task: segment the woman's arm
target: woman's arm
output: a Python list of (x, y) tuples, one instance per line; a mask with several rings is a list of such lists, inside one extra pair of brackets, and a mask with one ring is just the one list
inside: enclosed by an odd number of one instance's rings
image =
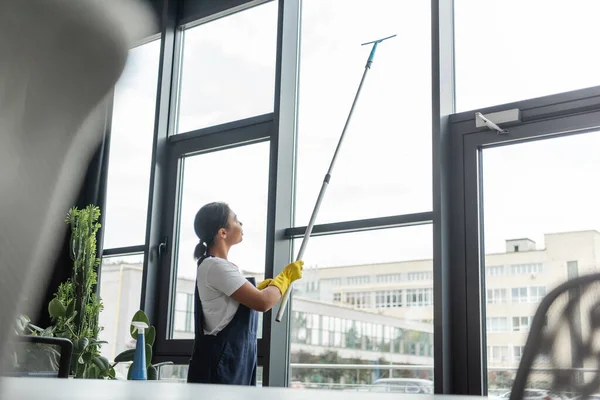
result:
[(232, 298), (242, 304), (254, 310), (261, 312), (265, 312), (271, 310), (279, 300), (282, 295), (279, 289), (274, 286), (269, 286), (262, 290), (259, 290), (250, 283), (247, 282), (231, 295)]
[(265, 312), (271, 310), (291, 284), (294, 281), (302, 277), (303, 261), (299, 260), (286, 266), (283, 271), (269, 282), (265, 281), (260, 286), (264, 283), (268, 285), (264, 289), (260, 290), (247, 282), (243, 285), (231, 295), (232, 298), (242, 304), (254, 310), (261, 312)]

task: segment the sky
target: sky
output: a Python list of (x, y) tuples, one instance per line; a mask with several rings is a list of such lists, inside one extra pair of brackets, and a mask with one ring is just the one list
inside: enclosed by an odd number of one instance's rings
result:
[[(395, 34), (399, 36), (380, 45), (366, 81), (316, 223), (322, 223), (428, 211), (432, 209), (430, 2), (421, 0), (304, 0), (302, 15), (301, 64), (295, 225), (306, 225), (357, 88), (370, 48), (360, 43)], [(455, 0), (456, 111), (465, 111), (600, 84), (600, 53), (595, 52), (600, 1), (508, 0)], [(484, 150), (483, 157), (486, 253), (503, 251), (505, 238), (530, 237), (543, 247), (543, 233), (583, 229), (600, 229), (600, 221), (593, 204), (599, 193), (597, 176), (600, 144), (597, 133)], [(272, 2), (185, 31), (177, 132), (184, 132), (273, 111), (277, 4)], [(110, 163), (105, 248), (143, 244), (144, 238), (160, 42), (156, 41), (132, 50), (124, 73), (116, 88)], [(232, 249), (231, 260), (245, 270), (260, 271), (264, 269), (268, 143), (213, 153), (201, 154), (185, 159), (178, 275), (193, 277), (196, 269), (191, 255), (197, 240), (191, 227), (196, 210), (208, 201), (219, 200), (229, 202), (244, 224), (244, 242)], [(330, 266), (432, 258), (432, 226), (421, 226), (311, 238), (305, 258), (307, 265)]]

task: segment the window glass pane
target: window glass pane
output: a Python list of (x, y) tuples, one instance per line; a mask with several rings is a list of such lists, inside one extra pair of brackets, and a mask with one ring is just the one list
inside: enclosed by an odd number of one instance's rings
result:
[[(267, 206), (269, 163), (269, 141), (235, 148), (186, 157), (183, 161), (183, 174), (180, 216), (178, 223), (179, 242), (177, 246), (177, 273), (176, 292), (194, 295), (197, 266), (192, 254), (198, 241), (193, 224), (196, 213), (205, 204), (215, 201), (227, 202), (243, 224), (244, 238), (241, 243), (231, 248), (228, 259), (239, 267), (245, 276), (256, 278), (257, 283), (264, 279), (266, 238)], [(176, 326), (171, 338), (177, 339), (194, 338), (194, 328), (193, 323), (183, 331), (179, 331)], [(193, 314), (194, 302), (190, 301), (189, 306)], [(218, 174), (211, 173), (216, 167), (220, 168)]]
[(544, 0), (456, 0), (455, 4), (455, 43), (456, 105), (458, 112), (579, 89), (600, 84), (600, 53), (589, 50), (597, 45), (597, 17), (600, 13), (600, 2), (593, 0), (550, 1)]
[(275, 67), (277, 30), (277, 1), (272, 1), (266, 4), (254, 7), (189, 29), (184, 31), (183, 57), (180, 90), (178, 128), (176, 132), (181, 133), (272, 112), (274, 104)]
[[(182, 383), (187, 383), (188, 365), (186, 364), (182, 365), (167, 365), (160, 367), (159, 374), (159, 380), (164, 381), (170, 381)], [(258, 365), (257, 368), (257, 386), (262, 386), (263, 380), (263, 366)]]
[[(482, 160), (485, 260), (486, 266), (501, 265), (518, 267), (507, 269), (508, 274), (503, 276), (486, 275), (487, 296), (486, 311), (488, 322), (487, 346), (498, 350), (499, 354), (488, 354), (489, 393), (510, 391), (530, 327), (531, 321), (540, 302), (549, 291), (569, 279), (569, 268), (574, 260), (586, 260), (578, 263), (581, 275), (597, 271), (600, 264), (600, 215), (597, 211), (600, 192), (597, 182), (600, 169), (600, 132), (592, 132), (483, 149)], [(531, 387), (540, 388), (552, 378), (536, 369), (551, 367), (547, 359), (539, 358), (533, 367)], [(589, 320), (590, 304), (595, 304), (597, 296), (591, 301), (581, 300), (579, 318), (576, 313), (573, 322)], [(558, 304), (549, 310), (548, 323), (553, 324), (562, 309)], [(490, 295), (497, 299), (497, 290), (507, 290), (509, 302), (490, 301)], [(560, 348), (571, 348), (571, 344), (566, 334), (555, 343)], [(558, 354), (557, 365), (568, 367), (572, 365), (570, 357), (565, 360)], [(566, 293), (554, 303), (566, 304), (572, 293)], [(504, 323), (505, 318), (511, 322), (511, 329), (505, 329)], [(587, 361), (579, 367), (597, 368)], [(587, 335), (588, 324), (582, 324), (583, 336)]]
[(115, 87), (111, 133), (106, 206), (104, 228), (104, 249), (145, 244), (145, 239), (152, 146), (153, 142), (160, 45), (160, 39), (130, 50), (125, 69)]
[(397, 37), (381, 44), (364, 85), (340, 152), (329, 188), (319, 214), (318, 223), (427, 211), (432, 209), (431, 131), (430, 2), (418, 0), (372, 0), (367, 7), (363, 1), (335, 0), (305, 0), (302, 4), (302, 23), (298, 142), (298, 157), (295, 224), (307, 224), (324, 177), (332, 157), (358, 86), (370, 49), (359, 44), (382, 37), (383, 32), (398, 33)]
[[(99, 339), (108, 342), (101, 346), (101, 355), (112, 361), (116, 355), (127, 349), (135, 348), (136, 341), (130, 335), (130, 325), (132, 317), (140, 308), (141, 298), (142, 276), (144, 258), (143, 254), (109, 257), (103, 257), (100, 272), (100, 295), (104, 306), (99, 316), (99, 325), (104, 328), (100, 331)], [(126, 364), (118, 364), (116, 368), (117, 376), (126, 380), (128, 367)], [(149, 321), (154, 325), (155, 321)]]
[[(377, 276), (397, 273), (432, 272), (432, 225), (409, 227), (312, 237), (305, 254), (303, 279), (295, 284), (291, 328), (291, 370), (290, 381), (298, 387), (345, 390), (384, 391), (397, 384), (381, 378), (410, 378), (420, 385), (419, 393), (431, 393), (433, 380), (433, 352), (429, 350), (433, 342), (433, 278), (417, 282), (401, 281), (390, 283), (377, 281)], [(350, 276), (369, 276), (370, 280), (350, 285), (346, 283)], [(313, 364), (339, 364), (339, 369), (316, 369)], [(317, 292), (307, 290), (309, 281), (320, 281)], [(359, 248), (369, 242), (369, 252), (349, 252), (346, 250)], [(307, 341), (300, 327), (309, 326), (313, 333)], [(339, 278), (344, 284), (334, 286), (324, 283)], [(371, 364), (371, 369), (357, 369), (356, 364)], [(341, 303), (335, 301), (336, 293), (341, 294)], [(412, 245), (399, 247), (397, 243), (409, 243)], [(295, 240), (294, 247), (299, 248), (300, 240)], [(414, 364), (431, 368), (415, 368)]]

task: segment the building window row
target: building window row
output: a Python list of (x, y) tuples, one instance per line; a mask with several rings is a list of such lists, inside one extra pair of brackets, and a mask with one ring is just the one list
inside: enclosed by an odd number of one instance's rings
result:
[(347, 304), (357, 308), (395, 308), (407, 306), (408, 307), (428, 307), (433, 306), (433, 288), (420, 288), (418, 289), (395, 290), (377, 291), (347, 292), (345, 293), (337, 292), (333, 294), (333, 301)]
[(375, 304), (376, 308), (397, 308), (403, 306), (403, 298), (401, 290), (392, 290), (388, 291), (379, 291), (375, 292), (376, 303)]
[[(530, 287), (511, 288), (510, 293), (510, 301), (514, 303), (533, 303), (541, 301), (546, 294), (546, 286), (532, 286)], [(493, 289), (487, 289), (487, 303), (490, 304), (509, 303), (509, 289), (501, 289), (495, 288)]]
[(523, 352), (524, 346), (487, 346), (487, 353), (488, 363), (497, 363), (516, 362), (520, 362)]
[(347, 277), (347, 284), (350, 285), (354, 285), (369, 284), (370, 282), (370, 276), (366, 275), (362, 275), (364, 276), (355, 276)]
[(425, 332), (414, 330), (409, 330), (396, 327), (343, 318), (332, 317), (311, 313), (295, 311), (293, 315), (292, 334), (292, 343), (344, 349), (352, 349), (429, 357), (433, 357), (433, 333)]
[(500, 265), (490, 266), (486, 269), (488, 277), (489, 276), (520, 275), (530, 274), (535, 273), (541, 273), (544, 271), (544, 267), (542, 263), (522, 263), (524, 264)]
[(509, 319), (509, 317), (491, 317), (487, 318), (487, 333), (502, 333), (507, 332), (511, 330), (515, 332), (528, 332), (531, 325), (532, 317), (528, 316), (520, 316)]
[(376, 278), (376, 282), (379, 283), (389, 283), (400, 282), (404, 279), (402, 279), (402, 274), (398, 273), (396, 274), (391, 274), (377, 275)]
[(433, 280), (433, 272), (431, 271), (423, 271), (421, 272), (409, 272), (408, 275), (408, 280), (411, 281), (428, 281)]

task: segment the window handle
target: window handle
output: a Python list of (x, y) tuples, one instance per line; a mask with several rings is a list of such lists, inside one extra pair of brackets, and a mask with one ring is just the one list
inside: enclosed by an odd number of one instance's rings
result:
[(158, 255), (159, 259), (164, 255), (168, 254), (168, 237), (164, 237), (162, 242), (158, 244)]

